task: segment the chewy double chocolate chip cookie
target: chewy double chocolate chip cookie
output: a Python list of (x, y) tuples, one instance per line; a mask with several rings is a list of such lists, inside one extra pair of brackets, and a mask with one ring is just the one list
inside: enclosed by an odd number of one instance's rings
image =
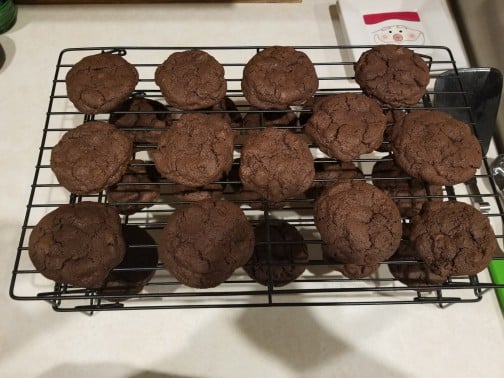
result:
[(98, 203), (87, 202), (63, 205), (43, 217), (31, 232), (29, 240), (29, 256), (35, 267), (46, 277), (59, 283), (63, 283), (86, 288), (97, 288), (102, 286), (110, 271), (122, 261), (125, 253), (125, 243), (123, 239), (119, 214), (113, 207)]
[(200, 50), (190, 50), (172, 53), (157, 69), (155, 73), (155, 82), (160, 88), (168, 104), (177, 108), (186, 110), (203, 109), (213, 106), (221, 101), (225, 96), (227, 88), (227, 84), (224, 76), (224, 68), (212, 55)]
[(417, 54), (413, 51), (405, 47), (396, 45), (378, 45), (367, 51), (362, 54), (354, 67), (355, 71), (355, 80), (360, 85), (364, 92), (376, 98), (381, 102), (393, 107), (407, 106), (416, 104), (422, 97), (429, 82), (429, 68), (424, 60)]
[(272, 128), (268, 128), (258, 132), (254, 132), (245, 142), (242, 151), (240, 168), (239, 172), (241, 180), (245, 189), (254, 191), (266, 199), (273, 202), (279, 202), (302, 193), (309, 188), (313, 180), (315, 173), (313, 158), (308, 146), (302, 138), (288, 131)]
[(159, 248), (159, 255), (165, 266), (177, 280), (188, 286), (198, 288), (208, 288), (216, 286), (228, 279), (238, 267), (243, 266), (251, 257), (254, 246), (254, 235), (253, 228), (240, 208), (231, 202), (223, 200), (218, 201), (204, 200), (176, 210), (170, 217), (163, 231)]
[(233, 150), (234, 134), (227, 119), (217, 114), (210, 115), (199, 113), (197, 114), (184, 114), (166, 131), (160, 137), (156, 151), (152, 155), (156, 168), (162, 176), (179, 184), (191, 187), (202, 187), (220, 178), (231, 169), (233, 158)]
[(448, 201), (446, 202), (429, 202), (425, 203), (419, 215), (412, 220), (410, 235), (411, 242), (419, 256), (425, 263), (429, 270), (441, 276), (446, 277), (450, 275), (470, 275), (477, 274), (488, 266), (497, 247), (495, 235), (487, 217), (470, 205), (460, 202)]
[(265, 49), (253, 56), (246, 65), (243, 72), (242, 89), (245, 97), (252, 106), (261, 109), (285, 109), (292, 105), (301, 105), (314, 95), (318, 87), (318, 80), (313, 63), (306, 54), (291, 47), (279, 46), (274, 46)]
[(469, 126), (445, 113), (439, 111), (421, 110), (408, 113), (401, 122), (394, 127), (392, 137), (392, 149), (396, 163), (408, 174), (430, 184), (441, 185), (453, 185), (467, 181), (473, 176), (482, 163), (482, 151), (478, 139), (473, 135)]
[(65, 78), (68, 97), (78, 110), (84, 113), (89, 114), (105, 113), (114, 109), (127, 99), (134, 89), (138, 82), (139, 78), (138, 72), (134, 66), (128, 62), (122, 57), (116, 54), (106, 53), (102, 53), (85, 57), (74, 65), (68, 72)]
[(315, 103), (313, 114), (305, 126), (305, 131), (315, 142), (321, 151), (332, 157), (345, 161), (350, 161), (362, 154), (371, 152), (381, 146), (386, 125), (386, 118), (381, 108), (376, 101), (362, 94), (350, 93), (344, 93), (325, 97)]
[(65, 133), (61, 139), (54, 147), (51, 153), (51, 167), (60, 184), (73, 193), (83, 195), (99, 192), (118, 182), (126, 171), (132, 155), (133, 145), (131, 138), (124, 132), (107, 123), (96, 121), (92, 121), (83, 124)]
[(325, 190), (315, 203), (314, 212), (315, 224), (320, 233), (322, 241), (326, 244), (324, 254), (332, 259), (346, 264), (367, 265), (372, 265), (385, 260), (394, 254), (400, 243), (402, 230), (400, 214), (393, 201), (383, 192), (372, 185), (359, 181), (346, 181), (334, 185)]

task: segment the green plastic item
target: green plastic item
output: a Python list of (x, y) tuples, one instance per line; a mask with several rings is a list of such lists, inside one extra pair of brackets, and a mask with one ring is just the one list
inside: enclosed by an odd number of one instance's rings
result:
[[(494, 260), (490, 263), (489, 268), (490, 273), (492, 280), (495, 284), (504, 284), (504, 260)], [(498, 301), (500, 305), (501, 310), (504, 314), (504, 289), (495, 289)]]
[(0, 33), (3, 33), (10, 29), (14, 24), (16, 20), (17, 14), (17, 8), (12, 0), (0, 0)]

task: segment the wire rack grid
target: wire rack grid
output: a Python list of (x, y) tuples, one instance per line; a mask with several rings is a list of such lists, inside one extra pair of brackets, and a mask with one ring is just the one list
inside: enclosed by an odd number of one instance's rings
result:
[[(34, 179), (15, 259), (10, 289), (11, 297), (18, 300), (47, 300), (55, 311), (78, 311), (91, 313), (95, 311), (149, 309), (295, 306), (373, 305), (396, 304), (436, 304), (441, 307), (455, 303), (480, 301), (485, 290), (504, 286), (482, 281), (479, 276), (450, 277), (443, 285), (423, 286), (406, 286), (395, 279), (386, 267), (391, 264), (422, 264), (416, 260), (392, 259), (382, 262), (378, 271), (370, 277), (359, 279), (347, 279), (322, 258), (320, 237), (314, 225), (313, 212), (314, 199), (306, 195), (288, 199), (281, 209), (261, 199), (244, 199), (236, 195), (236, 186), (240, 184), (239, 179), (231, 175), (213, 183), (222, 188), (222, 198), (238, 203), (253, 226), (264, 221), (268, 227), (277, 221), (286, 221), (302, 234), (309, 251), (309, 261), (304, 273), (294, 281), (283, 287), (274, 287), (271, 282), (266, 286), (256, 283), (241, 269), (236, 270), (232, 277), (218, 287), (210, 289), (193, 289), (180, 284), (160, 263), (155, 267), (129, 267), (116, 270), (154, 270), (154, 276), (139, 293), (106, 295), (97, 290), (75, 287), (50, 281), (35, 270), (28, 256), (28, 240), (32, 229), (43, 216), (63, 204), (84, 201), (109, 202), (105, 192), (83, 196), (71, 194), (59, 185), (50, 168), (50, 156), (52, 148), (65, 132), (86, 121), (95, 120), (109, 121), (110, 114), (86, 115), (77, 111), (66, 95), (65, 76), (69, 69), (83, 57), (102, 52), (121, 54), (138, 69), (140, 78), (134, 95), (164, 102), (161, 92), (154, 82), (154, 70), (173, 52), (196, 48), (210, 52), (224, 67), (228, 87), (227, 96), (237, 105), (235, 110), (201, 110), (205, 112), (227, 113), (231, 116), (258, 115), (256, 123), (245, 127), (235, 125), (234, 130), (241, 135), (236, 139), (234, 168), (238, 167), (243, 141), (251, 131), (263, 128), (268, 117), (281, 116), (290, 113), (295, 121), (288, 125), (276, 126), (302, 135), (303, 124), (310, 115), (310, 108), (293, 107), (283, 111), (266, 111), (251, 108), (244, 98), (240, 86), (244, 64), (265, 46), (231, 47), (193, 47), (111, 47), (69, 48), (62, 51), (57, 61)], [(299, 50), (304, 51), (314, 63), (320, 84), (317, 96), (348, 92), (362, 92), (354, 80), (353, 65), (357, 56), (373, 46), (295, 46)], [(475, 176), (479, 194), (469, 192), (464, 184), (443, 187), (442, 195), (429, 194), (424, 198), (409, 196), (394, 198), (407, 200), (436, 199), (455, 200), (473, 204), (483, 201), (491, 204), (491, 210), (487, 213), (502, 249), (502, 222), (504, 211), (496, 186), (489, 174), (489, 160), (484, 156), (482, 166)], [(413, 107), (397, 109), (403, 111), (431, 109), (436, 103), (436, 95), (454, 96), (465, 101), (467, 94), (460, 81), (460, 91), (439, 94), (433, 90), (435, 80), (458, 80), (457, 76), (446, 78), (439, 74), (447, 70), (458, 71), (451, 50), (441, 46), (410, 46), (426, 60), (430, 68), (430, 84), (422, 100)], [(136, 226), (146, 230), (157, 240), (168, 218), (175, 210), (190, 203), (169, 193), (174, 184), (161, 178), (161, 200), (134, 214), (122, 217), (123, 224)], [(352, 162), (365, 174), (363, 180), (372, 183), (372, 167), (378, 160), (391, 160), (389, 152), (375, 152), (361, 156)], [(137, 144), (132, 158), (143, 159), (145, 163), (130, 163), (154, 167), (149, 153), (157, 147), (151, 144)], [(307, 139), (316, 167), (337, 162), (322, 153)], [(168, 113), (175, 119), (185, 112), (168, 106), (163, 110), (152, 113)], [(439, 108), (444, 111), (472, 114), (468, 105), (454, 108)], [(157, 249), (158, 244), (132, 243), (129, 248)], [(263, 243), (267, 248), (271, 259), (271, 249), (275, 242), (268, 239)], [(127, 182), (128, 186), (146, 184), (141, 182)], [(410, 177), (394, 177), (390, 180), (406, 180)], [(473, 130), (477, 136), (477, 126), (472, 122)], [(385, 149), (390, 141), (386, 140), (382, 143)], [(409, 223), (409, 218), (403, 218), (403, 223)], [(116, 111), (121, 115), (128, 111)], [(140, 130), (132, 128), (129, 132)]]

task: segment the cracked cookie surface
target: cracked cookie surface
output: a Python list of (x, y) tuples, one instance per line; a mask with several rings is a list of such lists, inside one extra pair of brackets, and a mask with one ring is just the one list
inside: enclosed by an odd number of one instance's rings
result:
[(363, 53), (354, 66), (356, 82), (360, 85), (364, 92), (376, 98), (383, 103), (395, 107), (414, 105), (421, 99), (429, 82), (429, 69), (425, 61), (417, 54), (413, 51), (403, 46), (391, 45), (379, 45)]
[(350, 279), (359, 279), (367, 277), (377, 272), (379, 268), (380, 264), (365, 265), (347, 264), (335, 263), (330, 255), (330, 252), (327, 251), (328, 249), (327, 245), (324, 244), (321, 246), (323, 258), (330, 264), (329, 267), (340, 272), (346, 277)]
[(218, 201), (204, 200), (176, 210), (170, 217), (162, 233), (159, 249), (160, 258), (174, 277), (187, 286), (199, 288), (206, 288), (216, 286), (229, 278), (236, 269), (244, 265), (251, 257), (254, 245), (254, 234), (253, 229), (242, 210), (236, 205), (228, 201), (222, 200)]
[(317, 102), (314, 108), (313, 114), (305, 126), (305, 133), (313, 139), (321, 151), (332, 157), (345, 161), (350, 161), (362, 154), (371, 152), (381, 146), (386, 125), (386, 118), (379, 104), (374, 100), (362, 94), (350, 93), (343, 93), (325, 97)]
[(203, 109), (213, 106), (223, 100), (226, 94), (227, 84), (224, 75), (224, 68), (212, 55), (200, 50), (188, 50), (173, 53), (156, 69), (155, 76), (155, 82), (160, 88), (168, 104), (177, 108), (186, 110)]
[(160, 137), (156, 151), (152, 155), (156, 167), (160, 174), (176, 183), (192, 187), (201, 187), (219, 179), (232, 168), (233, 156), (233, 148), (234, 134), (228, 121), (219, 115), (200, 114), (184, 114), (166, 131)]
[[(396, 263), (390, 262), (387, 266), (393, 277), (407, 286), (418, 286), (441, 285), (447, 280), (448, 276), (446, 275), (439, 275), (431, 271), (423, 261), (422, 262), (410, 239), (411, 223), (404, 223), (402, 239), (399, 247), (390, 260), (399, 261)], [(416, 261), (414, 264), (406, 263), (403, 261)]]
[(32, 231), (29, 240), (29, 255), (35, 267), (44, 276), (57, 282), (88, 288), (97, 288), (101, 286), (111, 270), (121, 262), (125, 253), (125, 243), (123, 239), (119, 214), (113, 207), (98, 203), (86, 202), (63, 205), (42, 218)]
[[(125, 173), (120, 180), (120, 185), (115, 184), (107, 189), (107, 198), (109, 203), (117, 208), (121, 214), (129, 215), (153, 205), (152, 203), (158, 200), (160, 196), (160, 187), (156, 182), (156, 174), (149, 172), (148, 168), (154, 168), (146, 166), (144, 160), (135, 159), (130, 162)], [(134, 203), (116, 204), (116, 202), (136, 202)], [(138, 183), (146, 183), (144, 185)]]
[(470, 275), (477, 274), (488, 266), (497, 247), (496, 237), (487, 217), (470, 205), (461, 202), (450, 201), (446, 202), (429, 202), (425, 203), (420, 214), (412, 220), (410, 239), (418, 255), (432, 272), (442, 276), (457, 275)]
[[(268, 286), (270, 273), (271, 270), (272, 285), (276, 287), (283, 286), (293, 281), (303, 273), (308, 262), (308, 250), (303, 237), (296, 228), (285, 221), (281, 221), (271, 220), (268, 226), (263, 222), (254, 227), (255, 243), (254, 252), (251, 258), (243, 267), (249, 276), (262, 285)], [(268, 243), (272, 243), (270, 249), (271, 259), (269, 268), (268, 265)], [(268, 236), (268, 227), (269, 229), (269, 239)]]
[(239, 174), (245, 190), (250, 190), (259, 194), (270, 202), (279, 202), (302, 193), (308, 189), (312, 183), (315, 173), (313, 158), (307, 144), (301, 137), (286, 130), (268, 128), (258, 132), (255, 132), (246, 139), (243, 146)]
[(346, 181), (332, 186), (325, 190), (315, 203), (314, 210), (314, 220), (322, 240), (325, 244), (325, 254), (338, 262), (347, 264), (366, 265), (372, 265), (385, 260), (394, 254), (399, 245), (402, 231), (400, 214), (394, 203), (384, 192), (370, 184), (358, 181)]
[[(123, 129), (132, 135), (135, 143), (145, 143), (156, 144), (162, 132), (166, 130), (170, 123), (171, 117), (170, 113), (164, 113), (168, 110), (164, 105), (157, 101), (144, 98), (131, 98), (120, 105), (115, 111), (128, 112), (126, 113), (113, 113), (110, 117), (109, 122), (118, 128)], [(127, 130), (133, 128), (137, 129), (145, 128), (154, 130)]]
[(314, 95), (318, 87), (318, 78), (313, 64), (306, 54), (291, 47), (279, 46), (272, 46), (261, 51), (251, 58), (244, 68), (241, 86), (245, 97), (252, 106), (261, 109), (285, 109), (292, 105), (301, 105)]
[[(403, 263), (392, 263), (388, 264), (389, 270), (393, 277), (408, 286), (418, 286), (441, 285), (446, 281), (448, 275), (440, 275), (433, 272), (421, 261), (413, 264)], [(413, 260), (418, 259), (417, 253), (412, 248), (408, 241), (401, 241), (401, 244), (398, 250), (392, 257), (392, 259), (401, 261), (402, 260)]]
[(53, 149), (51, 155), (51, 168), (55, 174), (60, 184), (72, 193), (84, 195), (98, 192), (118, 182), (126, 171), (132, 154), (133, 146), (131, 138), (124, 132), (105, 122), (91, 121), (78, 126), (74, 129), (67, 131)]
[(138, 82), (139, 78), (138, 72), (134, 66), (128, 62), (122, 57), (116, 54), (103, 53), (85, 57), (74, 65), (68, 72), (65, 78), (68, 97), (78, 110), (84, 113), (89, 114), (105, 113), (114, 109), (127, 99), (134, 89)]
[(392, 138), (392, 150), (397, 164), (407, 173), (428, 183), (438, 185), (453, 185), (467, 181), (473, 176), (482, 163), (482, 151), (478, 139), (473, 135), (469, 126), (463, 122), (458, 120), (443, 112), (430, 110), (411, 112), (403, 118), (402, 122), (394, 127)]

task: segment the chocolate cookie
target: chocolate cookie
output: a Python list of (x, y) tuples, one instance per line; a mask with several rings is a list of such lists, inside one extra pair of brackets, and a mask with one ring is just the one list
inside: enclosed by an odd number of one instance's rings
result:
[(173, 199), (177, 201), (192, 202), (200, 201), (209, 199), (218, 200), (222, 198), (223, 192), (223, 185), (219, 183), (211, 183), (204, 186), (196, 188), (178, 184), (175, 184), (167, 186), (165, 194), (171, 199)]
[(118, 54), (103, 53), (85, 57), (74, 65), (68, 72), (65, 78), (68, 97), (78, 110), (84, 113), (89, 114), (105, 113), (114, 109), (127, 99), (133, 91), (139, 80), (137, 69)]
[(473, 135), (469, 126), (445, 113), (438, 111), (414, 111), (405, 116), (401, 124), (394, 128), (392, 143), (392, 148), (397, 164), (408, 174), (431, 184), (442, 185), (453, 185), (464, 182), (471, 178), (482, 163), (482, 150), (477, 138)]
[(441, 285), (446, 281), (447, 277), (438, 275), (429, 270), (429, 269), (421, 260), (410, 241), (410, 235), (411, 223), (404, 223), (402, 239), (398, 249), (390, 259), (389, 263), (387, 265), (392, 276), (399, 281), (408, 286), (420, 286)]
[(362, 154), (371, 152), (380, 146), (383, 140), (383, 135), (386, 125), (386, 118), (381, 108), (376, 101), (362, 94), (352, 93), (342, 93), (327, 97), (319, 102), (315, 108), (312, 116), (305, 126), (305, 131), (315, 142), (321, 151), (332, 157), (345, 161), (350, 161)]
[(334, 270), (338, 271), (344, 276), (350, 279), (361, 279), (370, 276), (378, 271), (380, 264), (365, 265), (347, 264), (338, 263), (331, 257), (329, 252), (327, 252), (327, 245), (322, 245), (322, 251), (324, 260), (329, 264), (328, 267)]
[(441, 285), (446, 281), (447, 277), (446, 275), (439, 275), (432, 272), (422, 261), (418, 261), (415, 263), (406, 263), (400, 261), (411, 260), (419, 260), (417, 254), (408, 241), (401, 241), (400, 247), (398, 249), (391, 259), (399, 262), (397, 263), (389, 263), (388, 266), (389, 270), (393, 277), (408, 286), (418, 286)]
[(243, 121), (243, 127), (245, 128), (258, 129), (262, 127), (290, 126), (296, 126), (297, 122), (297, 117), (295, 112), (291, 111), (279, 112), (275, 111), (261, 112), (254, 112), (255, 108), (252, 108), (251, 111), (246, 114)]
[(230, 196), (233, 201), (240, 203), (245, 203), (253, 209), (260, 210), (266, 210), (266, 203), (268, 209), (280, 209), (288, 205), (288, 202), (283, 201), (279, 202), (274, 202), (268, 201), (261, 195), (251, 190), (245, 189), (240, 179), (239, 173), (240, 159), (235, 159), (231, 169), (227, 177), (230, 183), (231, 191)]
[(288, 131), (272, 128), (268, 128), (250, 135), (244, 144), (241, 156), (240, 177), (246, 190), (251, 190), (258, 193), (269, 201), (278, 202), (302, 193), (309, 188), (315, 175), (313, 159), (308, 146), (301, 137)]
[(198, 50), (189, 50), (171, 54), (157, 69), (155, 73), (155, 82), (160, 88), (162, 93), (169, 105), (185, 110), (204, 109), (212, 106), (220, 102), (225, 96), (227, 88), (227, 84), (224, 76), (224, 68), (216, 59), (204, 51)]
[(322, 250), (323, 258), (330, 264), (329, 267), (340, 272), (346, 277), (350, 279), (359, 279), (367, 277), (377, 272), (379, 268), (380, 264), (364, 265), (349, 264), (345, 264), (339, 263), (332, 258), (330, 254), (327, 250), (327, 245), (324, 244), (321, 246)]
[(387, 124), (383, 136), (383, 141), (381, 146), (377, 148), (377, 151), (382, 152), (391, 152), (392, 150), (391, 140), (392, 140), (393, 129), (396, 124), (400, 124), (405, 115), (407, 114), (406, 111), (398, 109), (385, 109), (384, 112), (386, 119)]
[(478, 273), (488, 266), (497, 247), (496, 238), (488, 218), (468, 204), (452, 201), (446, 202), (429, 202), (425, 203), (419, 215), (412, 220), (410, 239), (418, 255), (425, 263), (429, 270), (441, 276), (458, 275), (473, 275)]
[(376, 98), (383, 103), (395, 107), (414, 105), (421, 99), (429, 82), (429, 68), (424, 60), (417, 54), (413, 51), (405, 47), (396, 45), (379, 45), (363, 53), (357, 62), (354, 67), (356, 81), (366, 93)]
[(226, 97), (216, 104), (206, 109), (212, 111), (212, 114), (217, 114), (225, 118), (230, 124), (234, 128), (238, 128), (242, 127), (243, 122), (243, 118), (241, 113), (236, 105), (232, 99), (228, 97)]
[(402, 216), (407, 217), (412, 217), (420, 212), (423, 204), (428, 200), (435, 201), (441, 201), (442, 197), (436, 198), (427, 198), (430, 196), (441, 196), (443, 193), (442, 186), (428, 184), (419, 179), (408, 176), (395, 162), (391, 157), (386, 157), (375, 163), (372, 170), (373, 184), (381, 189), (391, 197), (396, 204)]
[(323, 100), (328, 96), (326, 95), (316, 95), (313, 97), (309, 98), (300, 110), (299, 113), (299, 124), (302, 126), (306, 124), (313, 114), (315, 107), (317, 107), (319, 102)]
[(125, 245), (122, 235), (120, 218), (117, 210), (110, 206), (98, 203), (86, 202), (63, 205), (44, 216), (32, 230), (29, 240), (29, 256), (34, 266), (45, 277), (57, 282), (87, 288), (97, 288), (102, 286), (110, 271), (122, 261), (125, 253)]
[(51, 155), (51, 168), (55, 174), (60, 184), (73, 193), (83, 195), (98, 192), (118, 182), (125, 172), (132, 155), (133, 146), (131, 138), (124, 132), (107, 123), (96, 121), (91, 121), (83, 124), (71, 130), (67, 131), (53, 149)]
[(218, 201), (207, 200), (196, 202), (187, 207), (178, 209), (171, 215), (163, 231), (159, 248), (159, 255), (165, 266), (179, 281), (190, 287), (205, 288), (216, 286), (229, 278), (236, 269), (246, 263), (250, 259), (254, 246), (254, 234), (253, 229), (242, 210), (236, 205), (228, 201)]
[[(260, 223), (254, 228), (255, 242), (254, 252), (251, 258), (243, 267), (247, 274), (254, 280), (263, 285), (268, 286), (271, 273), (271, 284), (276, 287), (283, 286), (293, 281), (303, 273), (309, 260), (307, 246), (304, 242), (304, 238), (295, 227), (284, 221), (276, 221), (272, 220), (268, 225), (264, 222)], [(268, 250), (270, 247), (270, 259), (268, 259)]]
[(310, 188), (306, 191), (306, 195), (308, 198), (317, 199), (322, 193), (326, 187), (341, 181), (359, 179), (363, 179), (364, 176), (361, 170), (351, 162), (335, 162), (333, 163), (327, 163), (315, 164), (315, 178)]
[[(152, 278), (154, 276), (158, 261), (157, 246), (154, 240), (145, 229), (136, 226), (128, 225), (122, 225), (122, 232), (126, 245), (126, 251), (122, 262), (111, 271), (105, 280), (104, 285), (99, 289), (99, 294), (104, 295), (131, 295), (139, 293)], [(105, 299), (109, 301), (118, 302), (128, 299), (125, 297), (111, 297)]]
[(314, 95), (318, 87), (318, 78), (312, 62), (306, 54), (291, 47), (274, 46), (261, 51), (251, 58), (244, 68), (241, 86), (245, 97), (252, 106), (261, 109), (285, 109), (292, 105), (301, 105)]
[(219, 115), (200, 114), (185, 114), (160, 136), (157, 149), (152, 155), (157, 169), (164, 177), (177, 183), (191, 187), (201, 187), (219, 179), (231, 169), (233, 158), (233, 142), (234, 136), (228, 121)]
[(393, 201), (383, 192), (374, 186), (361, 181), (346, 181), (334, 185), (325, 190), (315, 203), (314, 210), (314, 216), (315, 224), (320, 233), (322, 241), (326, 244), (325, 250), (327, 255), (333, 259), (349, 264), (364, 265), (374, 265), (389, 258), (398, 249), (402, 231), (400, 214)]
[[(131, 98), (125, 102), (116, 109), (117, 113), (112, 113), (110, 117), (109, 122), (120, 129), (124, 129), (130, 133), (133, 137), (134, 142), (141, 143), (157, 144), (160, 135), (170, 125), (171, 116), (164, 105), (157, 101), (145, 98)], [(144, 130), (127, 130), (132, 128), (137, 129), (146, 129)]]
[(121, 214), (129, 215), (148, 207), (152, 206), (160, 197), (160, 186), (156, 184), (157, 180), (154, 173), (150, 172), (149, 168), (154, 168), (144, 165), (147, 163), (142, 160), (136, 159), (131, 161), (125, 173), (118, 184), (113, 185), (107, 189), (107, 196), (108, 202), (116, 207)]

